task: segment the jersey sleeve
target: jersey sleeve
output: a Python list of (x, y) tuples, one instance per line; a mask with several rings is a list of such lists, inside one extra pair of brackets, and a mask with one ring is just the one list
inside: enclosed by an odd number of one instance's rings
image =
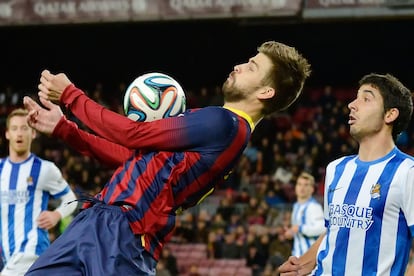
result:
[(414, 167), (411, 167), (408, 171), (406, 184), (404, 185), (405, 189), (403, 192), (403, 198), (404, 196), (402, 210), (404, 213), (406, 217), (407, 223), (410, 229), (411, 235), (413, 238), (414, 236)]
[[(231, 112), (219, 107), (204, 108), (193, 112), (187, 111), (184, 116), (173, 117), (149, 122), (135, 122), (119, 114), (109, 110), (98, 104), (89, 98), (79, 89), (73, 85), (69, 85), (62, 94), (61, 101), (77, 118), (94, 131), (97, 135), (115, 143), (119, 144), (131, 149), (141, 149), (157, 151), (202, 151), (207, 147), (211, 150), (221, 150), (224, 144), (228, 145), (238, 123), (235, 115), (229, 115)], [(217, 148), (211, 147), (214, 144)]]
[(321, 205), (315, 202), (308, 206), (306, 213), (306, 221), (304, 224), (300, 225), (299, 231), (306, 236), (311, 237), (319, 236), (325, 229), (324, 218), (324, 214)]
[(55, 198), (59, 198), (70, 191), (70, 187), (66, 180), (63, 177), (61, 172), (57, 166), (53, 163), (49, 161), (43, 161), (42, 166), (46, 167), (42, 170), (44, 174), (44, 177), (39, 183), (42, 189), (47, 191)]
[(328, 164), (326, 168), (325, 178), (324, 185), (324, 203), (323, 210), (325, 222), (325, 227), (328, 227), (329, 225), (329, 207), (328, 196), (331, 194), (327, 191), (329, 190), (329, 185), (332, 183), (333, 179), (334, 168), (335, 168), (334, 162), (336, 162), (336, 159), (335, 161)]
[(115, 168), (119, 166), (130, 157), (133, 152), (134, 151), (127, 148), (109, 141), (102, 138), (79, 129), (77, 125), (63, 116), (55, 128), (52, 134), (53, 136), (63, 140), (71, 147), (80, 153), (91, 157), (97, 160), (101, 163), (111, 168)]

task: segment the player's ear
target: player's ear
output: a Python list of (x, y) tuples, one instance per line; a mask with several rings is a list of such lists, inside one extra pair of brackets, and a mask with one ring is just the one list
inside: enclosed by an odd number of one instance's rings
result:
[(393, 122), (398, 118), (399, 114), (399, 110), (396, 108), (391, 108), (387, 111), (386, 112), (384, 118), (386, 124), (389, 124)]
[(275, 96), (276, 94), (276, 93), (275, 89), (269, 86), (264, 86), (260, 91), (258, 95), (258, 98), (262, 100), (267, 99), (269, 99)]

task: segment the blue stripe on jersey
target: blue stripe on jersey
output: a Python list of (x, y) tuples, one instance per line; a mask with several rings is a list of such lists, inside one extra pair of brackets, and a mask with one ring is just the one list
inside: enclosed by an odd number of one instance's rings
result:
[[(48, 231), (44, 229), (37, 227), (38, 243), (37, 241), (36, 249), (35, 251), (37, 255), (39, 255), (44, 252), (47, 247), (49, 246), (50, 242), (48, 238)], [(45, 191), (43, 191), (42, 194), (42, 211), (47, 209), (49, 197), (49, 193)]]
[(57, 199), (68, 193), (70, 190), (69, 186), (66, 186), (64, 190), (54, 195), (53, 194), (53, 198)]
[[(300, 247), (300, 256), (304, 254), (308, 247), (309, 248), (310, 248), (312, 239), (312, 237), (306, 237), (305, 241), (306, 243), (306, 249), (303, 248), (301, 243), (299, 243)], [(301, 222), (302, 220), (302, 225), (306, 224), (306, 214), (309, 204), (312, 200), (313, 199), (306, 201), (306, 206), (304, 207)]]
[[(141, 167), (135, 164), (142, 163), (148, 164), (156, 153), (157, 152), (153, 152), (145, 155), (140, 155), (140, 158), (136, 159), (136, 156), (133, 156), (126, 161), (124, 165), (122, 170), (116, 172), (115, 177), (106, 185), (105, 189), (107, 189), (105, 193), (105, 198), (102, 200), (107, 203), (127, 200), (130, 196), (134, 194), (133, 192), (135, 189), (136, 184), (135, 182), (141, 175), (141, 174), (145, 173), (145, 170), (137, 170)], [(131, 176), (128, 179), (126, 190), (120, 193), (117, 198), (111, 198), (116, 192), (119, 188), (119, 183), (122, 183), (125, 178), (125, 174), (129, 171), (131, 166), (134, 166), (131, 172)], [(123, 195), (127, 197), (122, 198)], [(116, 185), (112, 184), (116, 183)]]
[(32, 226), (33, 216), (33, 209), (34, 195), (35, 193), (41, 166), (41, 162), (36, 156), (33, 161), (32, 167), (30, 172), (30, 176), (32, 179), (32, 184), (27, 186), (27, 188), (29, 192), (29, 200), (26, 204), (25, 210), (24, 225), (24, 241), (21, 245), (20, 252), (24, 252), (28, 239), (28, 234), (31, 229), (32, 229), (33, 225)]
[[(172, 166), (163, 166), (160, 171), (156, 172), (155, 177), (145, 190), (142, 190), (142, 195), (136, 205), (141, 207), (139, 209), (135, 209), (128, 212), (128, 216), (129, 215), (135, 214), (133, 216), (135, 220), (141, 220), (146, 213), (150, 208), (152, 203), (163, 189), (166, 184), (166, 181), (157, 179), (157, 177), (169, 176), (171, 173)], [(133, 167), (130, 178), (129, 178), (127, 190), (123, 191), (119, 194), (117, 198), (110, 198), (114, 193), (116, 185), (110, 185), (107, 194), (106, 192), (107, 198), (106, 203), (109, 198), (113, 202), (121, 202), (129, 199), (130, 195), (135, 195), (134, 191), (136, 188), (142, 174), (147, 172), (141, 170), (140, 166), (134, 164), (136, 163), (135, 160), (132, 164)], [(125, 178), (125, 174), (130, 166), (132, 160), (128, 160), (124, 166), (126, 169), (122, 170), (110, 183), (120, 183)], [(144, 162), (148, 165), (157, 153), (155, 152), (141, 156), (143, 158), (138, 162)], [(172, 162), (170, 159), (177, 157), (172, 155), (166, 158), (165, 163)], [(159, 186), (160, 183), (163, 186)]]
[(355, 158), (355, 156), (347, 156), (349, 157), (345, 157), (336, 167), (335, 173), (333, 178), (332, 183), (336, 183), (333, 185), (329, 184), (328, 191), (328, 201), (329, 203), (332, 202), (333, 195), (334, 193), (333, 192), (337, 187), (337, 185), (345, 169), (346, 164), (350, 161), (348, 160)]
[[(341, 227), (338, 232), (336, 240), (336, 246), (335, 250), (333, 254), (333, 258), (335, 261), (335, 265), (332, 269), (332, 275), (345, 275), (346, 258), (348, 249), (348, 244), (343, 241), (348, 241), (349, 239), (350, 228), (346, 227)], [(361, 186), (360, 184), (366, 176), (369, 166), (358, 166), (351, 180), (350, 185), (344, 199), (344, 204), (355, 205)]]
[[(335, 190), (340, 178), (342, 175), (345, 169), (346, 164), (350, 161), (348, 160), (355, 158), (355, 154), (354, 156), (349, 156), (344, 158), (336, 167), (336, 168), (332, 182), (332, 183), (336, 183), (334, 185), (328, 184), (327, 195), (328, 202), (332, 202), (333, 196), (333, 191)], [(315, 275), (323, 275), (322, 262), (323, 259), (325, 259), (329, 251), (329, 245), (327, 242), (327, 247), (318, 254), (317, 260), (319, 265), (317, 266), (317, 270), (315, 271)], [(327, 240), (329, 237), (330, 232), (328, 223), (330, 222), (325, 219), (325, 225), (327, 229), (326, 235), (325, 239)]]
[[(175, 222), (176, 218), (175, 214), (167, 217), (167, 223), (164, 228), (157, 232), (156, 233), (155, 237), (152, 237), (154, 238), (150, 240), (150, 251), (151, 255), (153, 255), (155, 251), (155, 250), (159, 245), (158, 237), (162, 237), (164, 239), (167, 235), (171, 233), (175, 226)], [(162, 243), (166, 242), (163, 239)]]
[[(14, 252), (15, 248), (14, 224), (15, 204), (9, 204), (8, 217), (9, 227), (8, 225), (9, 238), (9, 242), (10, 252)], [(9, 190), (14, 191), (16, 190), (19, 172), (20, 166), (20, 164), (11, 163), (12, 167), (9, 185)]]
[(407, 244), (405, 237), (409, 237), (410, 236), (409, 229), (406, 225), (407, 223), (403, 212), (400, 209), (399, 216), (398, 227), (397, 232), (396, 249), (396, 252), (406, 252), (408, 253), (404, 256), (398, 255), (394, 260), (394, 264), (391, 268), (391, 272), (390, 275), (399, 275), (403, 274), (403, 273), (405, 269), (403, 269), (407, 266), (409, 259), (409, 255), (411, 246), (411, 242)]
[(362, 271), (365, 276), (367, 268), (371, 268), (376, 267), (378, 263), (379, 253), (379, 248), (381, 233), (385, 204), (391, 183), (395, 175), (395, 173), (398, 168), (403, 160), (396, 155), (390, 160), (389, 160), (377, 182), (377, 183), (372, 183), (373, 185), (379, 183), (381, 186), (381, 196), (378, 198), (371, 198), (370, 202), (370, 206), (374, 211), (373, 216), (374, 222), (371, 226), (367, 231), (366, 234), (364, 250), (364, 256), (371, 256), (368, 258), (363, 258), (363, 264)]

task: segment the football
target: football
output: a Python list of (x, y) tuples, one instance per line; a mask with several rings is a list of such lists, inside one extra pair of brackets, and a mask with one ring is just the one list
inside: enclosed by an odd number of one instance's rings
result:
[(125, 115), (129, 118), (135, 121), (145, 122), (152, 121), (164, 118), (177, 116), (185, 111), (186, 107), (186, 99), (184, 91), (179, 83), (172, 77), (163, 73), (153, 72), (138, 76), (128, 87), (125, 92), (123, 105)]

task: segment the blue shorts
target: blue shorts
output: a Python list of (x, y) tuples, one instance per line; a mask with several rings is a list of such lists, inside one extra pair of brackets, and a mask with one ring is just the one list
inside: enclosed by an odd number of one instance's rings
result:
[(140, 237), (133, 234), (129, 226), (128, 221), (121, 207), (102, 204), (98, 203), (78, 214), (68, 227), (37, 260), (31, 267), (26, 275), (30, 276), (61, 275), (69, 275), (73, 276), (82, 275), (100, 276), (121, 275), (155, 275), (156, 261), (142, 246)]

